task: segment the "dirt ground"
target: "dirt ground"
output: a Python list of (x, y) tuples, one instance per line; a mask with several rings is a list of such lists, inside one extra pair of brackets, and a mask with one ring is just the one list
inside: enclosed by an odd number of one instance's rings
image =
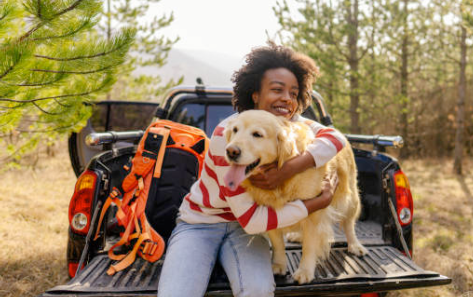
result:
[[(28, 167), (8, 171), (0, 174), (0, 296), (36, 296), (49, 288), (67, 281), (66, 254), (66, 244), (68, 220), (67, 214), (69, 201), (75, 184), (75, 177), (71, 168), (65, 145), (61, 145), (55, 156), (47, 158), (43, 153), (34, 168)], [(452, 285), (426, 289), (408, 290), (389, 293), (389, 297), (414, 296), (473, 296), (473, 194), (473, 170), (469, 169), (473, 163), (473, 159), (465, 163), (466, 173), (462, 178), (452, 174), (452, 165), (450, 160), (409, 160), (401, 163), (410, 181), (415, 203), (414, 218), (415, 225), (414, 260), (423, 268), (437, 271), (452, 278)]]

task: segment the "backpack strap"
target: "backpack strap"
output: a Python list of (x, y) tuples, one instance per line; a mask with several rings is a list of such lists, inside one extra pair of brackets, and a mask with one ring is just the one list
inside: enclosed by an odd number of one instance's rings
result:
[[(163, 162), (165, 151), (171, 128), (169, 126), (165, 126), (163, 127), (155, 128), (151, 128), (151, 130), (157, 129), (156, 130), (157, 134), (162, 136), (162, 141), (158, 153), (156, 160), (154, 174), (153, 173), (154, 178), (160, 178), (161, 176), (161, 170)], [(156, 135), (153, 136), (156, 137)]]
[(123, 219), (125, 215), (121, 208), (121, 202), (119, 198), (119, 196), (121, 196), (120, 192), (117, 188), (113, 188), (106, 200), (102, 208), (100, 216), (94, 239), (92, 240), (97, 240), (100, 230), (103, 219), (105, 214), (112, 202), (114, 203), (118, 206), (117, 217), (120, 218), (120, 217)]

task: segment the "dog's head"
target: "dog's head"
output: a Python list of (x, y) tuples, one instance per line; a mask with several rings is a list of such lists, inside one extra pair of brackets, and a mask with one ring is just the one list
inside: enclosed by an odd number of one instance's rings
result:
[(279, 168), (288, 159), (298, 153), (295, 143), (295, 139), (288, 121), (263, 110), (248, 110), (240, 114), (234, 119), (230, 120), (225, 129), (224, 133), (227, 142), (225, 158), (232, 167), (225, 177), (225, 183), (231, 189), (236, 189), (240, 183), (248, 177), (257, 172), (257, 168), (262, 165), (268, 164), (277, 161)]

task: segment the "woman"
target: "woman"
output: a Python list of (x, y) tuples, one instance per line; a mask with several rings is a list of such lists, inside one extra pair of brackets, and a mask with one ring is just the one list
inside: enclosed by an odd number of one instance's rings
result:
[[(229, 279), (233, 294), (237, 296), (273, 296), (275, 287), (268, 241), (260, 233), (276, 228), (289, 226), (306, 217), (310, 213), (326, 207), (330, 204), (337, 181), (336, 176), (326, 180), (321, 195), (312, 199), (292, 202), (277, 210), (264, 206), (257, 206), (243, 188), (232, 191), (224, 186), (223, 178), (229, 167), (224, 158), (226, 143), (222, 133), (228, 121), (233, 115), (221, 122), (215, 129), (210, 141), (210, 145), (200, 179), (192, 186), (191, 191), (183, 200), (177, 224), (171, 236), (158, 288), (158, 296), (201, 296), (205, 294), (210, 276), (216, 261), (219, 260)], [(312, 60), (287, 48), (271, 44), (253, 50), (246, 56), (246, 64), (233, 75), (234, 89), (233, 105), (239, 112), (250, 109), (261, 109), (294, 121), (304, 121), (299, 113), (309, 105), (310, 97), (308, 93), (317, 74), (317, 68)], [(286, 162), (278, 171), (276, 165), (269, 165), (264, 168), (264, 172), (250, 179), (254, 185), (262, 188), (271, 189), (290, 177), (313, 166), (322, 166), (336, 154), (345, 144), (340, 133), (314, 122), (311, 126), (315, 135), (319, 135), (304, 153)]]

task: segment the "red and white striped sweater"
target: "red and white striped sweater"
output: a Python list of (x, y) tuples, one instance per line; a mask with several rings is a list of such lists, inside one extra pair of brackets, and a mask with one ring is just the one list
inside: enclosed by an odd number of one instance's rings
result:
[[(240, 185), (234, 192), (225, 186), (223, 179), (230, 167), (224, 158), (226, 143), (223, 131), (229, 120), (237, 115), (234, 114), (221, 122), (215, 129), (211, 138), (209, 149), (205, 158), (204, 165), (201, 176), (193, 185), (190, 192), (184, 199), (180, 209), (180, 218), (187, 223), (215, 223), (233, 221), (237, 220), (248, 234), (254, 234), (264, 232), (272, 229), (286, 227), (296, 223), (308, 215), (307, 209), (301, 200), (290, 202), (280, 209), (276, 210), (270, 207), (257, 205)], [(313, 143), (308, 146), (307, 150), (314, 158), (316, 166), (322, 166), (337, 154), (345, 145), (345, 140), (339, 132), (313, 121), (310, 126), (316, 136)], [(291, 121), (307, 122), (305, 118), (296, 115)]]

